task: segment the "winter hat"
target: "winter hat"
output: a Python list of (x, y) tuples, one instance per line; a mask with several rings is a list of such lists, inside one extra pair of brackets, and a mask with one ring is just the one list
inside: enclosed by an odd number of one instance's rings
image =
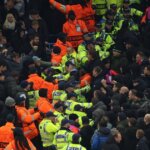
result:
[(15, 100), (11, 97), (7, 97), (5, 101), (5, 105), (10, 107), (15, 105), (16, 104)]
[(26, 94), (23, 92), (18, 92), (16, 96), (16, 100), (17, 104), (19, 104), (24, 101), (26, 100)]

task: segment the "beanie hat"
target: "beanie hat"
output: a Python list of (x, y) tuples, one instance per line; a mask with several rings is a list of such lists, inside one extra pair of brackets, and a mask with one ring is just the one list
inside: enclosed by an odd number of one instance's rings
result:
[(11, 106), (15, 105), (16, 104), (15, 100), (11, 97), (7, 97), (5, 101), (5, 105), (10, 107)]
[(120, 112), (119, 111), (118, 116), (120, 120), (121, 121), (126, 119), (126, 114), (124, 112)]
[(23, 92), (19, 92), (18, 94), (17, 92), (16, 99), (17, 104), (19, 104), (24, 101), (26, 100), (26, 94)]
[(42, 97), (47, 97), (48, 90), (45, 88), (41, 88), (39, 91), (39, 96)]

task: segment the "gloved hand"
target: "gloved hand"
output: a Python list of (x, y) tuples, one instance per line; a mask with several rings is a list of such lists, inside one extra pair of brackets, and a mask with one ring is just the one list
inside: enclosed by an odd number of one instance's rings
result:
[(42, 112), (40, 112), (41, 117), (43, 117), (44, 119), (45, 116), (46, 115)]

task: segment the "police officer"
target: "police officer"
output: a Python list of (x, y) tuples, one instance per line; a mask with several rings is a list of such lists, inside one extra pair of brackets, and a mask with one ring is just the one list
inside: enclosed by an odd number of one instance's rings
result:
[(82, 146), (81, 147), (80, 141), (81, 143), (81, 138), (80, 134), (74, 134), (72, 138), (72, 142), (73, 143), (69, 144), (62, 149), (65, 150), (86, 150), (86, 148)]
[(63, 102), (61, 101), (57, 102), (54, 106), (55, 110), (54, 112), (54, 115), (56, 115), (58, 120), (59, 124), (61, 124), (61, 122), (65, 117), (64, 113), (65, 111), (65, 107)]
[(53, 103), (55, 103), (60, 100), (63, 101), (65, 101), (67, 98), (67, 93), (65, 91), (65, 86), (66, 82), (64, 81), (59, 81), (58, 86), (58, 90), (53, 91), (52, 95)]
[(41, 137), (41, 139), (43, 143), (43, 149), (45, 150), (49, 149), (47, 150), (53, 150), (54, 148), (53, 142), (54, 136), (54, 135), (59, 129), (59, 125), (57, 123), (56, 116), (50, 111), (46, 113), (45, 117), (39, 125), (39, 129)]
[(70, 121), (67, 119), (63, 119), (61, 123), (61, 127), (59, 131), (57, 131), (54, 137), (54, 139), (53, 144), (56, 145), (57, 149), (58, 150), (62, 149), (63, 148), (72, 141), (72, 138), (73, 134), (69, 129), (70, 125)]
[(105, 14), (107, 10), (107, 0), (93, 0), (92, 3), (94, 10), (95, 8), (96, 14), (96, 21), (98, 22), (103, 15), (105, 15)]

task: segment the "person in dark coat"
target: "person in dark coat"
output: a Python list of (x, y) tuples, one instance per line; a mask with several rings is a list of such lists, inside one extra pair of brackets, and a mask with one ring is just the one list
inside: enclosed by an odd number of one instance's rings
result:
[(144, 118), (145, 126), (144, 133), (145, 131), (145, 137), (146, 137), (148, 141), (149, 148), (150, 150), (150, 114), (146, 114)]
[(131, 150), (136, 150), (136, 146), (137, 142), (136, 135), (137, 128), (136, 127), (136, 119), (134, 118), (129, 118), (128, 121), (128, 128), (125, 129), (124, 136), (124, 141), (123, 150), (128, 150), (126, 149)]
[(80, 130), (80, 134), (82, 138), (81, 145), (82, 145), (88, 150), (92, 149), (91, 148), (91, 142), (90, 144), (91, 138), (94, 132), (93, 128), (89, 125), (89, 121), (88, 117), (84, 116), (86, 117), (82, 117), (82, 122), (83, 126)]
[(2, 74), (0, 74), (0, 100), (4, 102), (6, 97), (5, 84), (5, 76)]
[(111, 69), (117, 72), (117, 73), (121, 73), (121, 67), (123, 66), (127, 66), (128, 65), (128, 61), (126, 57), (124, 56), (123, 55), (119, 47), (119, 46), (116, 45), (113, 49), (113, 52), (111, 60)]
[(110, 135), (110, 129), (107, 127), (108, 123), (108, 118), (104, 116), (105, 117), (102, 117), (98, 125), (98, 129), (96, 130), (95, 131), (92, 137), (91, 142), (91, 149), (94, 150), (102, 150), (102, 146), (105, 144), (108, 139), (108, 138)]
[(144, 131), (142, 129), (138, 129), (136, 133), (136, 137), (138, 140), (138, 142), (136, 146), (136, 150), (149, 150), (148, 143), (148, 142), (145, 136), (144, 135)]
[(12, 13), (17, 21), (18, 17), (19, 16), (17, 11), (14, 7), (14, 0), (7, 0), (4, 4), (4, 8), (3, 6), (0, 10), (0, 17), (2, 21), (3, 24), (5, 20), (8, 13)]
[(102, 149), (103, 150), (120, 150), (119, 145), (118, 147), (118, 143), (120, 143), (122, 139), (122, 137), (120, 133), (117, 129), (113, 128), (111, 131), (111, 135), (103, 146)]
[(12, 97), (7, 97), (5, 101), (5, 105), (3, 105), (3, 111), (1, 111), (1, 113), (0, 126), (5, 125), (6, 122), (6, 118), (8, 114), (13, 114), (15, 117), (15, 123), (17, 123), (17, 115), (15, 107), (16, 102), (15, 101)]

